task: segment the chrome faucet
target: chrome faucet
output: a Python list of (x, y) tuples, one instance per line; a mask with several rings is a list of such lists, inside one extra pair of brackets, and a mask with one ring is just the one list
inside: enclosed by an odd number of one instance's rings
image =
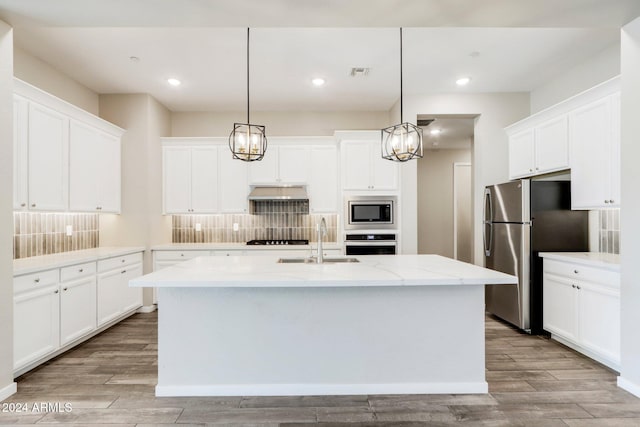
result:
[(324, 217), (322, 217), (320, 222), (317, 225), (317, 254), (316, 263), (323, 263), (323, 237), (327, 235), (327, 227), (326, 222)]

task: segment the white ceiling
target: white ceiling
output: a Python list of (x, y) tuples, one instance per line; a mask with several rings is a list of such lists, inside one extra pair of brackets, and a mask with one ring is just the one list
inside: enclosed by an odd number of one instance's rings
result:
[[(640, 14), (640, 0), (315, 0), (12, 0), (0, 0), (0, 18), (15, 26), (15, 44), (98, 93), (149, 93), (173, 111), (244, 111), (246, 103), (246, 25), (251, 27), (251, 110), (307, 110), (312, 111), (389, 110), (399, 98), (399, 25), (404, 26), (404, 94), (467, 92), (528, 91), (619, 41), (620, 26)], [(369, 76), (362, 78), (349, 77), (350, 67), (371, 67)], [(463, 89), (453, 83), (460, 75), (470, 75), (474, 81)], [(311, 87), (310, 79), (320, 75), (328, 81), (324, 88)], [(175, 76), (184, 82), (179, 88), (167, 86), (166, 78)], [(140, 57), (140, 62), (130, 61), (130, 56)]]

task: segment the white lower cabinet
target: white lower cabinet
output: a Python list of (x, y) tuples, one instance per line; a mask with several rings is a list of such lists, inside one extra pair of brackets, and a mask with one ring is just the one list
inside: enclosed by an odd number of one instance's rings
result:
[(14, 369), (18, 369), (31, 363), (55, 351), (59, 346), (60, 329), (59, 316), (60, 311), (59, 286), (57, 282), (40, 288), (16, 294), (14, 298)]
[(551, 333), (553, 338), (614, 369), (619, 369), (620, 359), (620, 278), (619, 273), (583, 265), (549, 259), (545, 259), (543, 274), (543, 328)]
[[(142, 305), (142, 289), (128, 287), (129, 280), (142, 275), (142, 252), (120, 257), (88, 262), (15, 276), (13, 280), (14, 292), (14, 374), (19, 375), (97, 333), (98, 329), (111, 321), (118, 320)], [(105, 265), (110, 267), (109, 271), (99, 272), (98, 265)]]
[(117, 318), (133, 310), (142, 306), (142, 289), (129, 287), (128, 281), (142, 275), (142, 253), (135, 254), (98, 261), (97, 290), (97, 323), (98, 327), (108, 323)]
[(60, 302), (60, 345), (64, 346), (91, 332), (96, 329), (96, 279), (95, 274), (90, 276), (68, 282), (61, 283)]

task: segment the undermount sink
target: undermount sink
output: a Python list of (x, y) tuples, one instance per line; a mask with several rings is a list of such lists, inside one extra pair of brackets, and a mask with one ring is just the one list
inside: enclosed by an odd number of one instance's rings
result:
[[(282, 258), (278, 259), (277, 263), (298, 263), (317, 264), (317, 257), (308, 257), (306, 258)], [(358, 258), (323, 258), (322, 263), (354, 263), (359, 262)]]

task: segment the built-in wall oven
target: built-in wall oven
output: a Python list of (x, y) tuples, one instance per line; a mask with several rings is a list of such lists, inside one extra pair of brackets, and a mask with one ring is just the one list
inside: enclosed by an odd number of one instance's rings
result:
[(394, 255), (397, 253), (396, 248), (396, 234), (392, 233), (345, 233), (345, 255)]
[(396, 201), (396, 197), (392, 196), (346, 196), (344, 200), (345, 212), (345, 222), (344, 226), (345, 230), (384, 229), (396, 229), (397, 227), (395, 216)]

